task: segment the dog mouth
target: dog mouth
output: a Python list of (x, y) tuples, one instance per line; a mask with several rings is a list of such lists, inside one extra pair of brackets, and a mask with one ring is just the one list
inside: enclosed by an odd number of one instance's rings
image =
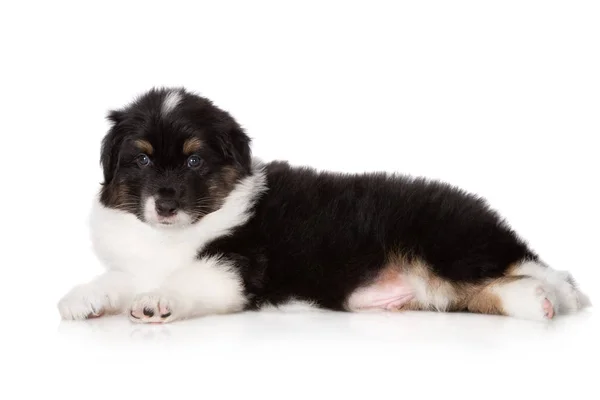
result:
[(158, 224), (163, 225), (172, 225), (176, 223), (177, 219), (177, 214), (173, 214), (172, 216), (162, 216), (158, 215), (157, 218), (157, 220)]
[(169, 216), (161, 216), (157, 215), (154, 221), (154, 224), (163, 227), (176, 227), (183, 226), (187, 225), (185, 215), (179, 215), (179, 213)]
[(166, 213), (164, 209), (157, 208), (154, 197), (148, 197), (145, 203), (143, 214), (143, 220), (147, 223), (153, 226), (158, 227), (170, 228), (183, 227), (187, 226), (192, 222), (193, 218), (184, 209), (170, 210)]

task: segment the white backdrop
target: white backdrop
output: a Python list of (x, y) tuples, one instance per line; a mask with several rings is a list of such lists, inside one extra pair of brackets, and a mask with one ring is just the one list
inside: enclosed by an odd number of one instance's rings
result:
[(0, 158), (2, 234), (0, 294), (3, 305), (0, 398), (58, 395), (64, 398), (157, 397), (225, 398), (229, 395), (289, 398), (359, 396), (394, 398), (431, 398), (440, 394), (483, 397), (528, 396), (594, 398), (599, 392), (592, 379), (598, 360), (598, 319), (593, 310), (548, 325), (483, 316), (427, 315), (360, 316), (336, 315), (240, 315), (158, 327), (135, 327), (122, 319), (71, 324), (60, 323), (55, 303), (71, 286), (94, 276), (101, 268), (90, 250), (86, 221), (91, 200), (100, 181), (99, 146), (107, 127), (105, 114), (153, 86), (181, 85), (208, 97), (233, 114), (254, 138), (254, 154), (265, 160), (279, 159), (342, 171), (388, 170), (443, 179), (486, 197), (553, 267), (570, 270), (597, 303), (600, 274), (597, 248), (600, 237), (598, 135), (600, 131), (600, 3), (593, 1), (522, 1), (318, 2), (126, 2), (24, 1), (0, 5), (0, 95), (2, 154)]

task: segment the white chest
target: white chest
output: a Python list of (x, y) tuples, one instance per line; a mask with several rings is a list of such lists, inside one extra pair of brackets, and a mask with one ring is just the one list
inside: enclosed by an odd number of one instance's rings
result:
[(208, 242), (228, 234), (236, 227), (246, 223), (250, 216), (249, 211), (260, 194), (266, 190), (266, 179), (260, 162), (254, 161), (254, 173), (240, 181), (226, 198), (221, 208), (203, 217), (200, 221), (183, 228), (155, 228), (141, 221), (132, 214), (106, 207), (100, 204), (99, 199), (95, 199), (90, 219), (91, 237), (96, 254), (108, 269), (126, 272), (131, 275), (138, 290), (147, 290), (155, 288), (169, 275), (178, 269), (189, 267), (198, 262), (197, 254)]
[(132, 215), (96, 206), (91, 217), (91, 237), (95, 252), (108, 269), (123, 271), (130, 274), (138, 290), (148, 290), (156, 287), (170, 274), (178, 269), (190, 266), (195, 262), (198, 251), (206, 240), (192, 229), (155, 229), (141, 222)]

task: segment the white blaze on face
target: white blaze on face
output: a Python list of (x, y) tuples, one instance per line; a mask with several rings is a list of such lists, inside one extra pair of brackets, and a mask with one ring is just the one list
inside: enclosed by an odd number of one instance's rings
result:
[(191, 216), (182, 210), (178, 210), (172, 217), (162, 217), (156, 212), (155, 200), (154, 196), (149, 196), (144, 203), (143, 216), (145, 221), (151, 225), (162, 227), (184, 227), (190, 225), (193, 220)]
[(172, 91), (168, 93), (163, 102), (161, 110), (162, 114), (165, 115), (169, 113), (173, 110), (175, 109), (182, 99), (181, 94), (176, 91)]

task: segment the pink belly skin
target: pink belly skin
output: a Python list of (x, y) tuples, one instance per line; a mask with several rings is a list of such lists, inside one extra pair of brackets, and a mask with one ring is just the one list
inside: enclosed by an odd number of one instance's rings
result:
[(407, 281), (398, 271), (384, 271), (380, 277), (375, 282), (368, 286), (360, 288), (351, 294), (347, 302), (348, 307), (351, 311), (376, 310), (398, 310), (406, 303), (413, 299), (415, 294), (413, 288), (409, 286)]

